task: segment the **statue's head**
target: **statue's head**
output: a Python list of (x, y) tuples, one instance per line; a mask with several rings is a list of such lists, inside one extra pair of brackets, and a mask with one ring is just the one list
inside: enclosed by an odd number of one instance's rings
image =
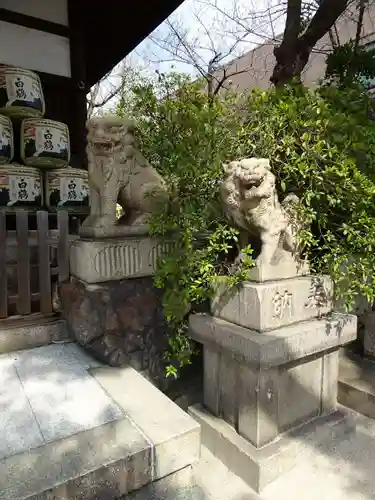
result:
[(119, 151), (126, 154), (124, 150), (125, 148), (129, 149), (129, 157), (134, 150), (135, 140), (135, 124), (131, 121), (127, 119), (114, 116), (109, 116), (107, 117), (94, 117), (88, 120), (86, 125), (88, 132), (87, 136), (88, 146), (94, 155), (103, 156), (110, 156)]
[(270, 163), (268, 159), (258, 158), (249, 158), (240, 160), (232, 161), (227, 164), (223, 164), (223, 168), (226, 174), (226, 175), (235, 177), (240, 181), (243, 187), (249, 188), (259, 186), (270, 171)]

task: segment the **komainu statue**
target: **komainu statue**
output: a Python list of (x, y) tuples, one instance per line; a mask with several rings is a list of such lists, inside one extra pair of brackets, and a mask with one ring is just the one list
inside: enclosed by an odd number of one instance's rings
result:
[[(90, 229), (107, 236), (115, 234), (114, 229), (133, 228), (145, 225), (152, 213), (156, 210), (160, 203), (165, 203), (168, 199), (167, 190), (163, 179), (138, 150), (135, 135), (135, 124), (129, 120), (117, 117), (94, 117), (87, 122), (87, 147), (89, 178), (91, 201), (90, 216), (83, 222), (81, 234), (88, 233)], [(124, 214), (120, 219), (116, 219), (116, 206), (117, 202), (123, 208)]]
[(299, 200), (297, 196), (293, 194), (288, 195), (281, 204), (279, 201), (275, 184), (275, 177), (271, 171), (269, 160), (265, 159), (249, 158), (223, 165), (226, 175), (221, 187), (221, 192), (225, 213), (228, 220), (241, 231), (240, 243), (241, 249), (248, 244), (251, 237), (260, 240), (261, 246), (259, 255), (256, 262), (257, 267), (274, 266), (287, 263), (297, 263), (300, 258), (300, 249), (297, 242), (296, 233), (302, 222), (298, 220), (297, 207)]

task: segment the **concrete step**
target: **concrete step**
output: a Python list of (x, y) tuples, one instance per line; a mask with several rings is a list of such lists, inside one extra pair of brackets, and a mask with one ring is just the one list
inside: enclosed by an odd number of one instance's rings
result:
[(191, 466), (199, 458), (200, 428), (197, 423), (131, 367), (119, 369), (104, 367), (81, 351), (75, 344), (59, 344), (0, 356), (0, 423), (0, 500), (113, 500), (118, 499), (141, 500), (155, 498), (200, 500), (193, 485)]
[(203, 444), (201, 447), (201, 456), (199, 462), (193, 465), (194, 481), (198, 489), (204, 500), (258, 500), (260, 497), (241, 478), (237, 476), (221, 461), (210, 452)]
[(0, 354), (26, 349), (29, 349), (57, 342), (71, 341), (71, 339), (66, 326), (66, 322), (55, 315), (45, 316), (38, 314), (32, 314), (24, 317), (14, 317), (4, 320), (0, 320)]
[(147, 485), (128, 495), (123, 496), (118, 500), (208, 500), (206, 493), (200, 486), (196, 484), (195, 472), (193, 467), (189, 466), (182, 469), (172, 474)]
[(343, 350), (340, 354), (338, 390), (338, 400), (341, 404), (354, 410), (370, 418), (375, 418), (375, 362), (373, 361), (361, 358), (359, 355)]

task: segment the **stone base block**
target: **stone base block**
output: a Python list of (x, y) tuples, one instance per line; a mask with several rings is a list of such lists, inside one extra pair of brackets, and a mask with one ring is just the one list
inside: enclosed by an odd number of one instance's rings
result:
[(375, 419), (375, 362), (342, 352), (340, 356), (338, 391), (338, 400), (341, 404), (350, 408), (368, 417)]
[(304, 276), (309, 274), (310, 270), (308, 262), (302, 261), (299, 262), (292, 259), (283, 262), (279, 262), (274, 265), (255, 267), (250, 270), (248, 275), (249, 281), (263, 282), (293, 278), (297, 276)]
[(156, 383), (161, 384), (165, 382), (163, 357), (167, 342), (165, 321), (160, 300), (160, 291), (154, 287), (152, 277), (144, 277), (120, 281), (116, 281), (95, 285), (90, 285), (74, 278), (70, 282), (61, 286), (61, 297), (63, 312), (68, 327), (73, 337), (78, 343), (99, 360), (112, 366), (122, 366), (128, 364), (138, 370), (146, 372)]
[(355, 429), (355, 420), (351, 413), (341, 408), (328, 416), (317, 418), (306, 424), (283, 435), (276, 441), (260, 449), (256, 448), (243, 438), (228, 424), (221, 419), (213, 416), (199, 404), (189, 408), (189, 413), (201, 426), (201, 439), (203, 444), (235, 474), (245, 481), (251, 487), (259, 493), (270, 483), (274, 481), (289, 470), (300, 461), (309, 450), (320, 443), (329, 440), (334, 440)]
[(329, 276), (307, 276), (263, 283), (244, 282), (234, 289), (230, 290), (226, 287), (219, 288), (211, 304), (211, 311), (213, 315), (235, 324), (261, 332), (311, 319), (328, 314), (332, 310), (333, 284)]
[(161, 242), (159, 239), (148, 236), (136, 237), (127, 237), (97, 240), (81, 239), (74, 241), (70, 247), (70, 271), (71, 275), (88, 283), (96, 283), (136, 277), (149, 276), (153, 274), (155, 270), (158, 258), (170, 248), (168, 242)]
[(114, 226), (108, 227), (97, 227), (87, 226), (83, 224), (80, 228), (79, 231), (80, 236), (87, 238), (101, 239), (108, 238), (119, 238), (133, 236), (143, 236), (148, 234), (149, 229), (147, 224), (143, 224), (131, 226), (118, 224)]
[(190, 316), (190, 335), (204, 345), (204, 404), (213, 415), (222, 418), (236, 429), (238, 433), (256, 447), (260, 448), (276, 439), (280, 434), (315, 417), (335, 411), (337, 399), (338, 357), (339, 346), (356, 336), (356, 318), (339, 315), (321, 320), (308, 321), (268, 332), (258, 333), (210, 316), (201, 314)]
[(371, 357), (371, 358), (375, 358), (375, 311), (371, 311), (366, 312), (368, 313), (364, 315), (364, 333), (363, 344), (364, 354)]
[(208, 344), (214, 346), (219, 350), (227, 351), (233, 357), (263, 370), (301, 359), (310, 355), (338, 347), (355, 339), (357, 334), (357, 317), (353, 315), (334, 313), (321, 319), (306, 321), (261, 333), (241, 327), (218, 318), (205, 314), (192, 314), (189, 319), (189, 334), (195, 340), (205, 345)]

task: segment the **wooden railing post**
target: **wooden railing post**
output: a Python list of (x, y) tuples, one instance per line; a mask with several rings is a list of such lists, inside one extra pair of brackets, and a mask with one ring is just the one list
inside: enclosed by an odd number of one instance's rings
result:
[(8, 311), (8, 295), (7, 282), (6, 251), (7, 248), (6, 243), (6, 217), (4, 212), (0, 210), (0, 318), (6, 318)]
[(51, 281), (50, 260), (50, 255), (48, 239), (48, 213), (45, 211), (37, 211), (37, 224), (39, 267), (39, 278), (40, 300), (40, 306), (41, 312), (47, 314), (52, 313)]
[(30, 314), (31, 310), (30, 279), (30, 257), (28, 231), (28, 213), (23, 210), (16, 211), (17, 248), (17, 273), (18, 291), (17, 310), (20, 315), (25, 315)]
[(66, 282), (69, 278), (69, 240), (68, 242), (69, 234), (69, 221), (68, 212), (64, 211), (59, 211), (58, 214), (58, 271), (59, 275), (58, 277), (59, 283)]

